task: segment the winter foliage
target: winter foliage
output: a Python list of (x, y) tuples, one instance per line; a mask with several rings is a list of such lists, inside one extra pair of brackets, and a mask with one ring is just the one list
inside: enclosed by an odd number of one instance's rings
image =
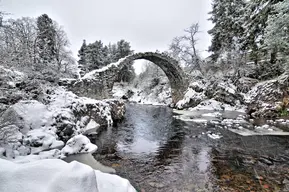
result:
[(69, 42), (65, 32), (61, 27), (46, 14), (44, 14), (36, 18), (31, 18), (25, 17), (18, 19), (3, 19), (2, 24), (0, 27), (0, 55), (1, 59), (0, 64), (3, 66), (12, 67), (26, 71), (32, 74), (39, 72), (55, 77), (72, 77), (77, 75), (77, 66), (75, 61), (72, 56), (72, 53), (69, 49)]
[[(222, 69), (246, 67), (246, 63), (252, 62), (266, 73), (274, 73), (270, 68), (274, 67), (274, 71), (278, 71), (278, 66), (276, 65), (284, 64), (288, 61), (284, 55), (288, 54), (288, 0), (252, 0), (248, 1), (242, 0), (227, 1), (214, 0), (212, 4), (212, 8), (210, 20), (214, 23), (214, 27), (207, 32), (212, 36), (212, 42), (209, 50), (211, 53), (211, 59), (218, 65), (226, 65)], [(278, 76), (278, 72), (267, 77)]]

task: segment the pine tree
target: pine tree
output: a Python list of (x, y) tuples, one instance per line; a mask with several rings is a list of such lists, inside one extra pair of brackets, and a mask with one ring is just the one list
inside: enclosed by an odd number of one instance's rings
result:
[[(103, 44), (101, 40), (93, 42), (87, 45), (85, 41), (83, 43), (78, 53), (79, 58), (80, 58), (78, 62), (81, 70), (82, 75), (85, 73), (95, 69), (99, 69), (111, 63), (116, 62), (120, 59), (129, 55), (133, 53), (131, 49), (130, 43), (123, 40), (118, 41), (116, 44), (111, 44), (111, 42), (108, 46)], [(132, 80), (135, 76), (134, 70), (131, 62), (131, 65), (127, 66), (124, 67), (120, 72), (117, 78), (117, 81), (127, 81), (125, 82)]]
[(116, 49), (116, 59), (118, 60), (129, 55), (133, 53), (133, 51), (131, 49), (130, 43), (125, 41), (126, 40), (121, 40), (117, 42)]
[(83, 43), (79, 51), (78, 52), (79, 61), (78, 59), (78, 65), (80, 69), (80, 75), (83, 76), (84, 74), (85, 73), (89, 71), (86, 71), (87, 63), (87, 49), (86, 40), (83, 40)]
[(246, 4), (244, 0), (213, 0), (212, 6), (211, 17), (210, 19), (215, 26), (207, 32), (212, 36), (212, 42), (210, 48), (209, 46), (209, 51), (212, 52), (212, 56), (211, 56), (213, 60), (217, 60), (217, 59), (222, 53), (230, 51), (237, 48), (244, 31), (243, 27), (241, 21), (242, 21), (241, 17), (243, 16), (245, 9)]
[(100, 41), (96, 41), (93, 43), (88, 45), (87, 48), (87, 67), (89, 71), (96, 69), (102, 68), (108, 64), (107, 60), (108, 50), (105, 46), (104, 48), (102, 41), (98, 40)]
[(37, 18), (37, 39), (36, 44), (37, 48), (38, 60), (39, 63), (50, 63), (54, 61), (56, 53), (55, 47), (56, 35), (56, 31), (54, 27), (52, 19), (46, 14), (43, 14)]
[[(251, 0), (247, 5), (246, 9), (247, 11), (245, 17), (245, 21), (244, 25), (246, 29), (245, 34), (243, 37), (243, 47), (245, 47), (250, 53), (250, 58), (257, 64), (261, 57), (263, 57), (268, 51), (264, 46), (264, 40), (265, 30), (267, 26), (269, 16), (273, 14), (273, 8), (275, 4), (284, 0)], [(272, 56), (275, 57), (276, 51), (272, 51), (274, 52)]]
[(115, 62), (118, 60), (117, 57), (117, 48), (116, 44), (113, 44), (109, 43), (108, 48), (108, 56), (110, 63)]
[[(115, 59), (118, 60), (127, 56), (133, 53), (133, 49), (132, 51), (131, 48), (130, 43), (125, 41), (126, 40), (121, 40), (117, 42), (116, 47)], [(128, 82), (132, 81), (135, 76), (135, 74), (134, 69), (132, 65), (134, 63), (131, 63), (123, 68), (119, 73), (117, 79), (118, 82), (125, 81), (123, 82)]]
[[(275, 51), (278, 52), (283, 55), (288, 55), (289, 53), (289, 0), (285, 0), (282, 2), (280, 2), (275, 5), (274, 6), (273, 14), (270, 15), (268, 19), (268, 24), (265, 30), (264, 40), (265, 42), (266, 48), (267, 50), (271, 50), (271, 54), (275, 52)], [(271, 58), (272, 62), (274, 62), (273, 60), (277, 58)]]

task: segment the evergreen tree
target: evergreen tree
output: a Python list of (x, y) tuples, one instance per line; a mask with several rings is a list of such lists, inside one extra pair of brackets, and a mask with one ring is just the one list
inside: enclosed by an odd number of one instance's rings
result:
[[(87, 45), (85, 41), (83, 43), (78, 53), (79, 58), (80, 58), (78, 62), (81, 70), (82, 75), (85, 73), (95, 69), (99, 69), (111, 63), (116, 62), (120, 59), (129, 55), (133, 53), (131, 49), (130, 43), (123, 40), (118, 41), (116, 44), (111, 44), (111, 43), (107, 46), (102, 43), (103, 42), (99, 40), (94, 42)], [(117, 81), (127, 81), (125, 82), (132, 80), (135, 76), (134, 70), (131, 63), (131, 65), (124, 67), (119, 74), (117, 78)]]
[(44, 15), (39, 16), (36, 21), (37, 25), (37, 39), (36, 43), (38, 56), (38, 62), (43, 63), (50, 63), (54, 61), (56, 53), (55, 46), (56, 48), (56, 31), (54, 27), (52, 19), (46, 14), (42, 14)]
[(78, 52), (79, 61), (78, 59), (78, 65), (80, 69), (80, 75), (82, 76), (87, 72), (89, 71), (86, 71), (87, 59), (87, 49), (86, 40), (83, 40), (83, 43), (79, 51)]
[[(133, 53), (133, 49), (132, 51), (131, 48), (130, 43), (125, 41), (126, 40), (121, 40), (117, 42), (116, 46), (115, 61), (116, 61), (129, 55)], [(135, 72), (133, 67), (133, 63), (131, 63), (131, 64), (124, 67), (119, 73), (117, 79), (118, 82), (124, 81), (125, 82), (129, 82), (133, 80), (135, 76)]]
[[(268, 51), (264, 46), (265, 36), (264, 38), (266, 28), (268, 23), (268, 20), (269, 16), (274, 14), (273, 9), (274, 5), (283, 0), (252, 0), (247, 4), (246, 11), (247, 11), (244, 17), (245, 17), (245, 21), (244, 25), (246, 29), (245, 34), (243, 37), (243, 47), (245, 47), (250, 53), (250, 59), (251, 59), (257, 64), (261, 57), (263, 57)], [(276, 52), (277, 51), (273, 51), (271, 56), (275, 58)], [(274, 62), (272, 59), (270, 61)]]
[(207, 32), (212, 36), (212, 42), (210, 48), (209, 46), (209, 51), (212, 52), (212, 59), (215, 60), (223, 53), (239, 48), (239, 44), (242, 36), (244, 34), (244, 30), (242, 24), (242, 17), (245, 11), (245, 4), (246, 6), (245, 0), (213, 0), (211, 15), (210, 19), (215, 26)]
[(117, 42), (116, 47), (116, 59), (118, 60), (129, 55), (133, 53), (133, 51), (131, 49), (130, 43), (125, 41), (126, 40), (121, 40)]
[[(266, 48), (267, 50), (271, 50), (271, 54), (275, 52), (278, 52), (283, 55), (288, 55), (289, 53), (289, 0), (285, 0), (282, 2), (280, 2), (273, 6), (274, 10), (273, 9), (274, 14), (271, 14), (268, 19), (268, 24), (265, 30), (265, 42)], [(273, 60), (277, 58), (271, 58), (272, 62), (274, 62)]]
[(108, 48), (108, 57), (110, 62), (116, 62), (118, 60), (117, 57), (117, 48), (116, 44), (113, 44), (109, 43)]
[(88, 45), (87, 48), (87, 68), (90, 72), (92, 70), (101, 68), (107, 65), (108, 63), (107, 59), (108, 51), (107, 47), (104, 47), (102, 41), (98, 40), (100, 41), (96, 41), (93, 43)]

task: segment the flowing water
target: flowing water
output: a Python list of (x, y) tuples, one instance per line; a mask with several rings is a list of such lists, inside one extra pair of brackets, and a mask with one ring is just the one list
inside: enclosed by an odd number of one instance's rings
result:
[[(174, 117), (175, 115), (171, 108), (160, 106), (150, 106), (131, 104), (127, 104), (127, 109), (125, 120), (116, 126), (101, 132), (94, 139), (99, 148), (95, 158), (105, 165), (110, 166), (116, 169), (117, 174), (130, 180), (133, 185), (140, 191), (150, 192), (199, 192), (212, 191), (241, 192), (246, 191), (250, 192), (275, 191), (289, 191), (289, 136), (241, 136), (222, 128), (214, 128), (209, 125), (192, 122), (186, 122)], [(213, 134), (221, 135), (221, 138), (212, 137)]]

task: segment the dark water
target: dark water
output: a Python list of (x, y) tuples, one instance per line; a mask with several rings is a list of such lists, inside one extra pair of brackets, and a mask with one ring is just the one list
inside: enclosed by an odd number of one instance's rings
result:
[[(130, 180), (133, 185), (139, 190), (157, 192), (179, 192), (232, 191), (236, 192), (249, 191), (253, 192), (266, 191), (289, 191), (289, 136), (252, 136), (246, 137), (240, 136), (225, 129), (216, 128), (191, 122), (185, 122), (172, 117), (175, 115), (171, 109), (167, 107), (138, 105), (129, 104), (127, 107), (126, 119), (116, 127), (111, 128), (101, 133), (94, 139), (99, 148), (98, 153), (95, 155), (96, 159), (104, 164), (115, 168), (118, 174)], [(223, 136), (219, 139), (212, 139), (205, 133), (209, 131)]]

